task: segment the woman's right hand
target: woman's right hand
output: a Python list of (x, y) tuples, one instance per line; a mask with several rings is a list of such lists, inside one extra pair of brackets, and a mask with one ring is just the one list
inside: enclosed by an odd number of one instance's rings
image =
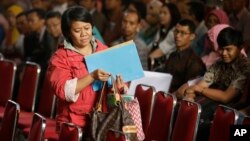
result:
[(90, 73), (91, 77), (95, 80), (106, 81), (109, 79), (110, 75), (110, 73), (108, 73), (101, 69), (98, 69), (94, 70), (94, 71)]

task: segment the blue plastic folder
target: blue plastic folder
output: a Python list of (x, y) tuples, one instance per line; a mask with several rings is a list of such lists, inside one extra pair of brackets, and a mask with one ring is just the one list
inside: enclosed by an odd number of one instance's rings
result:
[[(114, 76), (118, 75), (122, 75), (124, 82), (127, 82), (133, 80), (138, 79), (144, 76), (143, 68), (142, 67), (138, 54), (135, 43), (132, 41), (128, 41), (109, 48), (103, 51), (92, 54), (85, 57), (85, 59), (89, 73), (99, 68), (105, 70), (105, 71), (110, 73)], [(95, 91), (100, 89), (102, 83), (97, 81), (95, 81), (93, 85), (93, 87)]]

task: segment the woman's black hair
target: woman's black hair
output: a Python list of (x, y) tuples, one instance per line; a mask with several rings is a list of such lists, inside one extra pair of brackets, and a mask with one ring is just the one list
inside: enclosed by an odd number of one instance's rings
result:
[(61, 26), (62, 32), (66, 40), (67, 41), (71, 43), (72, 45), (72, 40), (70, 36), (70, 28), (73, 21), (80, 21), (90, 23), (92, 26), (93, 28), (93, 23), (92, 18), (89, 12), (88, 11), (88, 10), (83, 7), (79, 6), (75, 6), (68, 8), (63, 14), (61, 20)]
[(165, 4), (161, 7), (167, 7), (169, 10), (171, 17), (171, 21), (169, 27), (168, 31), (169, 30), (172, 29), (180, 20), (181, 19), (181, 15), (179, 11), (179, 10), (175, 4), (171, 3), (163, 3)]
[(242, 34), (241, 32), (236, 30), (231, 27), (227, 27), (222, 30), (221, 31), (218, 35), (217, 40), (219, 48), (222, 48), (229, 45), (234, 45), (238, 47), (236, 48), (242, 48), (243, 40)]

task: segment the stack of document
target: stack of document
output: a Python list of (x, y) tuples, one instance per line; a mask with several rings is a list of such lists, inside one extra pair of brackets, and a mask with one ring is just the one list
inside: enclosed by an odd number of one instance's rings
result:
[[(138, 79), (144, 77), (144, 74), (143, 70), (137, 50), (135, 43), (133, 41), (130, 41), (119, 44), (103, 51), (102, 51), (86, 56), (85, 59), (89, 73), (97, 69), (102, 69), (107, 72), (111, 73), (114, 77), (117, 75), (121, 75), (124, 81), (127, 82)], [(97, 81), (93, 83), (93, 87), (95, 91), (100, 89), (101, 87), (102, 82)]]

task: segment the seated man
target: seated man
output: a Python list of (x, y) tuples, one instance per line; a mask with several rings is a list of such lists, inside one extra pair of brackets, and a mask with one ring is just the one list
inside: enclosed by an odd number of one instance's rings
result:
[(165, 66), (162, 71), (168, 73), (170, 73), (173, 77), (170, 88), (170, 92), (175, 92), (178, 88), (189, 80), (197, 77), (198, 76), (203, 76), (206, 70), (205, 64), (202, 61), (200, 57), (196, 55), (194, 51), (191, 46), (192, 41), (195, 39), (195, 24), (190, 20), (184, 19), (180, 21), (179, 21), (175, 27), (174, 32), (174, 36), (176, 48), (177, 50), (171, 53), (168, 59), (165, 64)]
[(202, 137), (203, 141), (209, 133), (209, 124), (213, 117), (214, 111), (218, 104), (223, 104), (235, 108), (234, 106), (239, 100), (239, 98), (243, 92), (246, 81), (247, 76), (249, 75), (250, 69), (250, 61), (246, 58), (245, 58), (240, 54), (241, 46), (243, 42), (241, 33), (237, 31), (230, 27), (226, 27), (219, 34), (217, 40), (219, 47), (219, 52), (222, 60), (216, 62), (215, 64), (211, 66), (205, 74), (202, 80), (201, 80), (195, 85), (186, 88), (182, 87), (178, 91), (177, 95), (184, 98), (192, 101), (196, 100), (197, 102), (201, 104), (202, 108), (201, 119), (204, 124), (200, 124), (200, 126), (198, 130), (198, 134), (197, 138)]

